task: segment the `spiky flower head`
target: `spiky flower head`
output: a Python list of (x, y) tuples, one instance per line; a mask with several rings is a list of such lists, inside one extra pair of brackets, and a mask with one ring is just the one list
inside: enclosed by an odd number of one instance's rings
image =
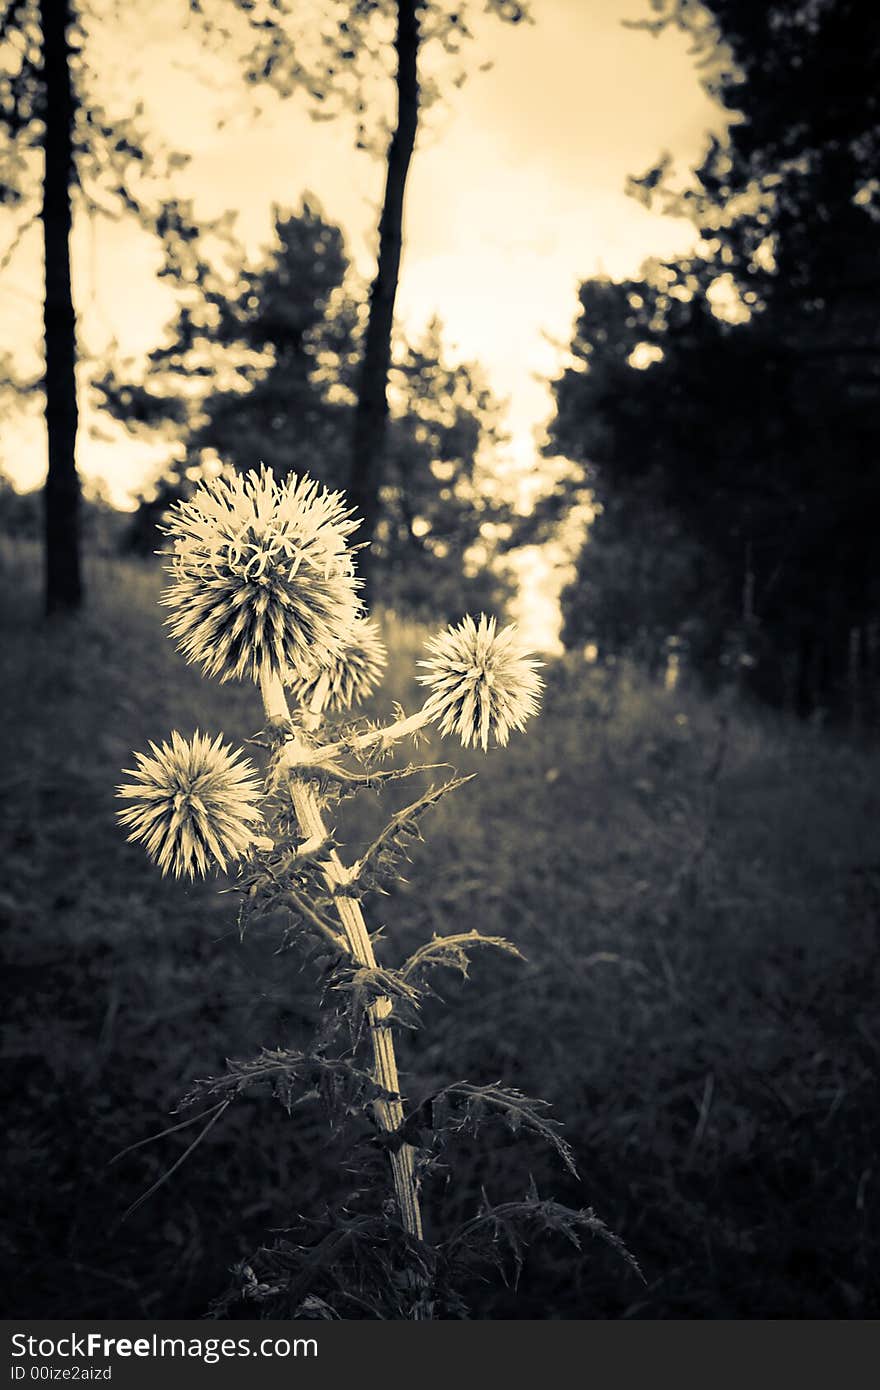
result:
[(164, 528), (173, 543), (170, 577), (160, 601), (172, 610), (167, 621), (175, 641), (187, 660), (222, 680), (282, 676), (289, 670), (306, 675), (316, 661), (329, 662), (343, 652), (361, 607), (348, 537), (358, 524), (345, 508), (342, 494), (327, 491), (311, 478), (292, 474), (279, 484), (268, 467), (258, 472), (219, 477), (199, 487), (191, 499), (174, 505)]
[(362, 701), (380, 682), (387, 663), (387, 651), (381, 639), (378, 625), (372, 619), (360, 618), (353, 624), (349, 641), (343, 652), (324, 665), (316, 665), (305, 678), (291, 673), (290, 685), (296, 701), (317, 714), (327, 710), (341, 712)]
[(254, 823), (261, 819), (257, 804), (261, 790), (255, 769), (240, 750), (222, 744), (222, 735), (213, 740), (197, 731), (190, 741), (174, 730), (169, 741), (158, 747), (150, 742), (151, 756), (136, 752), (137, 769), (124, 769), (134, 780), (117, 787), (118, 795), (133, 803), (117, 813), (121, 823), (130, 830), (128, 840), (142, 842), (164, 875), (171, 871), (175, 877), (205, 875), (212, 864), (225, 871), (228, 863), (241, 857), (254, 839)]
[(478, 624), (469, 615), (457, 626), (451, 626), (425, 643), (431, 659), (417, 663), (426, 670), (416, 678), (431, 691), (424, 705), (424, 712), (438, 724), (442, 734), (458, 734), (464, 747), (480, 744), (486, 752), (491, 733), (499, 746), (506, 746), (512, 729), (522, 730), (527, 719), (537, 712), (543, 683), (536, 672), (539, 665), (520, 645), (515, 624), (511, 624), (498, 632), (495, 619), (481, 615)]

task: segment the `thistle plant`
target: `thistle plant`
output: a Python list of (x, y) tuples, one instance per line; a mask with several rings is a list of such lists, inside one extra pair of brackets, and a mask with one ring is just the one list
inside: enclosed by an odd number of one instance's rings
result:
[(403, 1094), (396, 1055), (397, 1028), (416, 1026), (432, 970), (451, 966), (466, 975), (469, 953), (487, 948), (519, 957), (515, 944), (471, 930), (433, 937), (397, 968), (378, 960), (362, 907), (366, 896), (393, 883), (428, 810), (471, 779), (454, 775), (400, 809), (354, 863), (344, 864), (328, 818), (341, 799), (431, 770), (437, 765), (381, 766), (391, 747), (430, 724), (468, 748), (502, 747), (538, 713), (542, 685), (538, 662), (523, 648), (514, 625), (499, 628), (494, 617), (467, 618), (430, 639), (417, 677), (427, 693), (421, 709), (380, 726), (352, 719), (328, 729), (328, 717), (347, 714), (378, 686), (387, 659), (377, 626), (362, 609), (351, 536), (356, 526), (342, 496), (294, 474), (280, 482), (265, 468), (206, 483), (166, 516), (168, 581), (162, 593), (170, 634), (186, 659), (214, 680), (250, 679), (261, 694), (264, 722), (256, 743), (266, 754), (261, 776), (244, 752), (204, 733), (151, 746), (119, 788), (121, 825), (166, 874), (192, 877), (234, 870), (241, 930), (280, 908), (286, 915), (285, 941), (316, 962), (322, 984), (315, 1035), (307, 1047), (262, 1051), (257, 1058), (228, 1062), (225, 1074), (197, 1082), (182, 1104), (201, 1105), (206, 1131), (238, 1096), (267, 1082), (290, 1113), (296, 1093), (322, 1098), (335, 1125), (366, 1111), (374, 1126), (373, 1154), (389, 1169), (395, 1201), (367, 1214), (356, 1214), (354, 1197), (328, 1226), (315, 1221), (307, 1244), (280, 1241), (240, 1267), (232, 1298), (246, 1298), (293, 1316), (371, 1315), (401, 1317), (464, 1315), (456, 1283), (506, 1247), (516, 1266), (527, 1234), (556, 1229), (576, 1243), (585, 1230), (622, 1246), (591, 1210), (569, 1210), (530, 1191), (524, 1201), (484, 1208), (443, 1238), (426, 1239), (420, 1189), (436, 1168), (447, 1138), (495, 1117), (548, 1141), (573, 1174), (573, 1156), (542, 1105), (507, 1087), (454, 1082), (413, 1104)]
[(228, 865), (240, 858), (254, 840), (254, 824), (262, 818), (258, 807), (261, 791), (255, 770), (241, 752), (222, 745), (222, 735), (213, 741), (198, 733), (188, 742), (175, 730), (170, 741), (159, 748), (151, 743), (152, 757), (136, 753), (137, 768), (126, 770), (135, 780), (118, 788), (120, 796), (134, 803), (119, 813), (120, 822), (130, 830), (129, 840), (142, 842), (164, 875), (170, 871), (177, 877), (204, 875), (215, 865), (225, 872)]
[(387, 653), (377, 625), (372, 619), (360, 617), (352, 623), (347, 646), (338, 656), (317, 661), (306, 675), (295, 672), (290, 673), (287, 681), (293, 701), (311, 713), (319, 715), (325, 712), (342, 713), (361, 703), (380, 683), (387, 663)]

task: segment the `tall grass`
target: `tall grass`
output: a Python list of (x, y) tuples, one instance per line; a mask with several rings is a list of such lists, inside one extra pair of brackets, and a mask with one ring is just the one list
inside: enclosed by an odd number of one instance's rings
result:
[[(660, 692), (628, 669), (609, 676), (564, 664), (551, 668), (545, 710), (533, 733), (495, 761), (459, 752), (456, 767), (480, 773), (466, 800), (437, 808), (429, 859), (415, 850), (408, 880), (383, 901), (384, 929), (405, 949), (450, 920), (514, 939), (528, 965), (476, 959), (471, 982), (442, 981), (444, 999), (402, 1056), (411, 1094), (457, 1074), (476, 1082), (502, 1081), (550, 1099), (572, 1145), (591, 1201), (639, 1259), (649, 1283), (644, 1289), (596, 1245), (575, 1265), (551, 1245), (533, 1248), (516, 1291), (472, 1290), (476, 1316), (872, 1316), (878, 1307), (876, 1111), (878, 1106), (880, 859), (876, 846), (878, 755), (692, 692)], [(3, 674), (5, 697), (0, 803), (4, 871), (0, 900), (11, 990), (5, 1051), (10, 1079), (6, 1183), (16, 1225), (8, 1251), (7, 1315), (169, 1317), (201, 1312), (223, 1285), (222, 1272), (299, 1211), (313, 1211), (340, 1190), (336, 1151), (319, 1122), (242, 1101), (162, 1190), (121, 1226), (122, 1212), (184, 1151), (186, 1135), (107, 1163), (120, 1149), (169, 1124), (169, 1113), (194, 1075), (215, 1074), (225, 1057), (288, 1041), (312, 1019), (313, 997), (291, 958), (234, 933), (222, 885), (168, 886), (115, 827), (113, 788), (132, 748), (172, 725), (246, 739), (262, 721), (253, 688), (208, 685), (163, 639), (154, 572), (105, 560), (92, 569), (90, 610), (67, 628), (40, 623), (36, 556), (20, 545), (4, 551)], [(463, 1142), (456, 1159), (458, 1215), (470, 1214), (483, 1185), (494, 1202), (521, 1196), (523, 1162), (502, 1139), (487, 1152)], [(407, 684), (422, 633), (391, 618), (384, 628), (393, 663), (376, 708), (417, 702)], [(580, 1204), (585, 1198), (536, 1147), (530, 1164), (540, 1192)], [(375, 829), (370, 808), (347, 807), (338, 832), (352, 848)]]

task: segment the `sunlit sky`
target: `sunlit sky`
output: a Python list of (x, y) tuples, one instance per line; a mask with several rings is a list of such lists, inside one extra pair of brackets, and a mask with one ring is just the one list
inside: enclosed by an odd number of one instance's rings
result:
[[(667, 149), (682, 169), (697, 162), (710, 129), (722, 128), (722, 114), (702, 90), (685, 37), (672, 30), (656, 38), (620, 23), (649, 13), (647, 0), (532, 0), (533, 25), (513, 27), (483, 16), (468, 56), (469, 80), (429, 113), (417, 145), (408, 187), (398, 317), (413, 332), (438, 313), (455, 356), (482, 361), (495, 393), (508, 400), (509, 460), (525, 471), (539, 467), (535, 439), (552, 408), (547, 379), (559, 370), (575, 313), (578, 282), (597, 271), (617, 278), (634, 273), (645, 258), (682, 252), (693, 240), (689, 224), (649, 212), (623, 192), (627, 174), (643, 172)], [(351, 258), (365, 276), (371, 275), (384, 170), (380, 161), (355, 149), (353, 127), (346, 118), (315, 124), (304, 96), (283, 102), (263, 91), (259, 116), (232, 63), (204, 56), (193, 33), (180, 32), (184, 0), (154, 0), (150, 6), (122, 7), (125, 18), (94, 47), (111, 112), (123, 96), (144, 100), (148, 123), (192, 159), (174, 178), (175, 195), (193, 199), (200, 218), (235, 208), (237, 237), (255, 254), (268, 242), (274, 205), (295, 208), (306, 190), (317, 196), (327, 217), (343, 226)], [(156, 244), (131, 221), (81, 220), (75, 228), (72, 265), (82, 348), (97, 354), (114, 338), (122, 351), (136, 357), (156, 344), (174, 307), (169, 292), (155, 276), (160, 261)], [(131, 506), (134, 495), (161, 467), (164, 451), (136, 445), (107, 420), (96, 419), (81, 388), (83, 419), (77, 458), (83, 477), (102, 479), (116, 504)], [(39, 369), (41, 244), (34, 226), (0, 276), (2, 339), (25, 372)], [(35, 412), (27, 422), (4, 427), (0, 464), (20, 488), (39, 485), (45, 470), (45, 435)], [(0, 253), (11, 242), (21, 214), (0, 214)]]

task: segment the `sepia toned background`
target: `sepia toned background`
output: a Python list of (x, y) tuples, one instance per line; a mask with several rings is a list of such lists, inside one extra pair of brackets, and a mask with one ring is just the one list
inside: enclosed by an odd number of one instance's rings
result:
[[(640, 1261), (643, 1285), (597, 1242), (578, 1253), (536, 1243), (515, 1286), (472, 1290), (474, 1317), (868, 1317), (877, 1310), (877, 796), (880, 323), (880, 24), (867, 0), (540, 0), (463, 5), (385, 0), (160, 0), (148, 7), (78, 0), (6, 0), (0, 8), (0, 558), (3, 586), (2, 920), (10, 983), (5, 1050), (9, 1080), (7, 1305), (17, 1316), (199, 1316), (269, 1233), (344, 1196), (341, 1160), (316, 1113), (244, 1101), (145, 1205), (123, 1222), (126, 1209), (184, 1153), (185, 1135), (110, 1160), (168, 1124), (194, 1077), (301, 1034), (316, 1010), (313, 982), (292, 954), (236, 929), (224, 883), (165, 884), (115, 824), (114, 790), (133, 750), (177, 727), (248, 739), (262, 722), (253, 688), (211, 685), (183, 664), (162, 629), (158, 522), (169, 504), (224, 467), (308, 473), (351, 494), (364, 517), (362, 568), (392, 661), (368, 715), (420, 704), (413, 677), (426, 635), (472, 611), (513, 617), (545, 663), (545, 708), (506, 753), (463, 754), (432, 734), (428, 752), (480, 776), (436, 814), (391, 897), (372, 905), (396, 950), (461, 921), (514, 939), (527, 961), (475, 962), (469, 981), (450, 983), (401, 1058), (414, 1095), (446, 1075), (515, 1086), (550, 1101), (574, 1151), (582, 1181), (502, 1134), (459, 1151), (455, 1192), (425, 1199), (435, 1229), (527, 1187), (597, 1212)], [(393, 267), (393, 330), (371, 358), (381, 221), (399, 117), (394, 26), (404, 10), (418, 17), (416, 128)], [(375, 827), (369, 805), (339, 826), (353, 853)]]

